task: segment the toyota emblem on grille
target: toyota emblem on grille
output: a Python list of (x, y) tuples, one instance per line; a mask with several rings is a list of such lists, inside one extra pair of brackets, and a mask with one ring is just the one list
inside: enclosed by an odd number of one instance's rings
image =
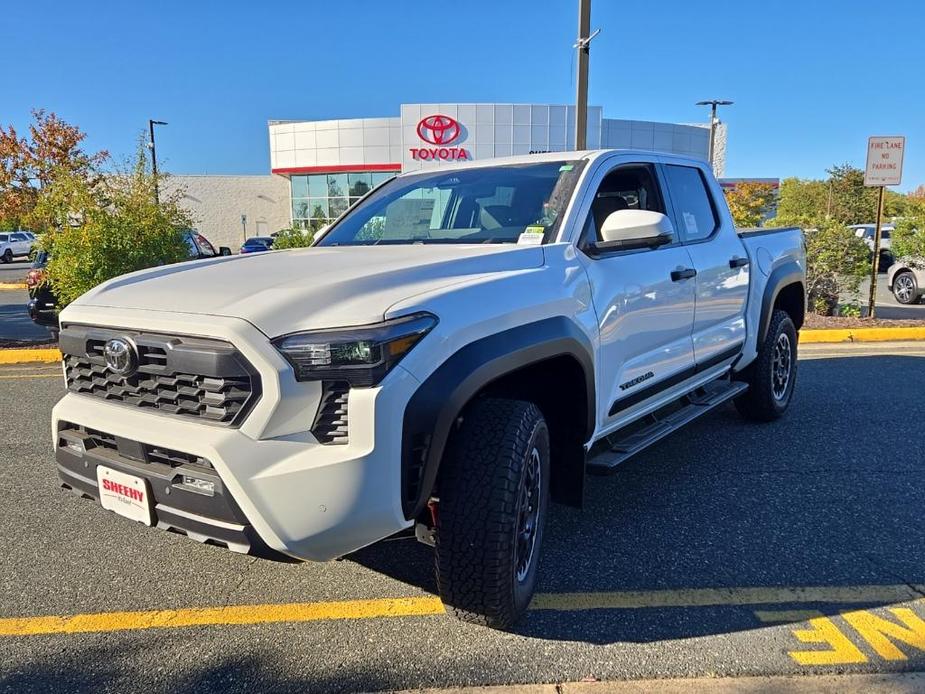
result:
[(110, 370), (119, 375), (126, 377), (134, 373), (137, 366), (137, 357), (134, 348), (130, 342), (123, 338), (113, 338), (106, 341), (103, 352), (106, 364)]

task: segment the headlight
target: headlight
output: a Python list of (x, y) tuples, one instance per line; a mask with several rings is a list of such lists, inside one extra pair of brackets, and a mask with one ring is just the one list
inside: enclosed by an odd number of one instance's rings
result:
[(375, 324), (343, 329), (294, 333), (276, 339), (272, 342), (294, 368), (296, 379), (300, 381), (323, 380), (346, 380), (353, 386), (371, 386), (376, 384), (410, 351), (413, 346), (437, 324), (437, 318), (430, 313), (419, 313)]

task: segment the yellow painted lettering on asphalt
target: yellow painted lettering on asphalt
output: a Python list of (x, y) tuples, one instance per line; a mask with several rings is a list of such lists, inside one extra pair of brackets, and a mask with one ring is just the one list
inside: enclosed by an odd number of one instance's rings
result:
[(757, 618), (764, 622), (808, 622), (810, 629), (792, 629), (793, 634), (800, 642), (826, 644), (831, 648), (824, 649), (788, 651), (788, 653), (793, 660), (802, 665), (836, 665), (862, 663), (867, 662), (868, 658), (836, 625), (832, 620), (817, 611), (755, 611)]
[(890, 608), (889, 611), (903, 624), (898, 624), (863, 610), (842, 613), (842, 617), (868, 642), (877, 654), (887, 660), (906, 660), (907, 656), (889, 639), (900, 641), (919, 650), (925, 650), (925, 622), (909, 608)]

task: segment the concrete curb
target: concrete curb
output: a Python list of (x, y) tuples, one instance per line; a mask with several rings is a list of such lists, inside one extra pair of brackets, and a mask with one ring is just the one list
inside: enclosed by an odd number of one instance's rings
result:
[(800, 332), (800, 344), (825, 343), (856, 342), (911, 341), (925, 340), (925, 327), (882, 327), (876, 328), (822, 329), (805, 329)]
[(50, 348), (11, 348), (9, 349), (0, 349), (0, 364), (13, 364), (43, 362), (48, 363), (59, 362), (61, 359), (61, 353), (58, 349)]
[[(889, 328), (819, 329), (801, 330), (799, 344), (842, 343), (880, 342), (893, 341), (925, 341), (925, 327), (916, 327), (904, 328)], [(11, 349), (0, 349), (0, 364), (12, 364), (36, 362), (57, 362), (61, 360), (61, 352), (57, 349), (9, 348)]]
[(925, 683), (925, 672), (903, 673), (819, 675), (790, 675), (683, 678), (611, 681), (577, 682), (557, 684), (537, 684), (407, 690), (398, 694), (601, 694), (605, 693), (630, 694), (646, 694), (657, 691), (663, 694), (687, 694), (691, 692), (702, 692), (710, 694), (766, 694), (771, 691), (789, 694), (843, 694), (847, 692), (870, 694), (904, 694), (921, 691)]
[(24, 290), (28, 288), (25, 282), (0, 282), (0, 291), (5, 290)]

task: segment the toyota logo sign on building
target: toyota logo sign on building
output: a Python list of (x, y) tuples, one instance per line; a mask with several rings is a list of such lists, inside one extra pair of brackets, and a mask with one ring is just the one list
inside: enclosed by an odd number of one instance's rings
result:
[(438, 145), (446, 145), (452, 142), (459, 136), (461, 129), (458, 121), (448, 116), (438, 114), (428, 116), (420, 120), (417, 126), (417, 133), (421, 139), (431, 144)]
[(417, 124), (416, 131), (421, 140), (436, 147), (413, 147), (409, 149), (412, 159), (427, 161), (447, 161), (472, 159), (469, 153), (465, 148), (457, 146), (447, 147), (462, 135), (462, 128), (459, 122), (452, 117), (440, 114), (434, 114), (423, 117)]

